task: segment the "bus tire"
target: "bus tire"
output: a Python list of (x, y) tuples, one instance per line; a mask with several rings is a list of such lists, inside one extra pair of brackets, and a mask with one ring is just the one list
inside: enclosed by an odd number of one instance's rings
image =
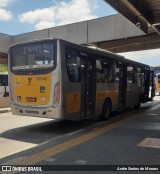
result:
[(101, 114), (100, 120), (103, 121), (108, 120), (110, 117), (112, 108), (111, 101), (110, 100), (106, 100), (104, 103), (102, 111), (102, 116)]

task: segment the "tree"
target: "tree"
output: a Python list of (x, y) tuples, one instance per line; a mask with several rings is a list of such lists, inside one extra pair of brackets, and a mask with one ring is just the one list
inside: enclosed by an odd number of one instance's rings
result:
[(0, 67), (0, 72), (8, 72), (8, 68), (7, 65), (3, 64), (1, 64)]

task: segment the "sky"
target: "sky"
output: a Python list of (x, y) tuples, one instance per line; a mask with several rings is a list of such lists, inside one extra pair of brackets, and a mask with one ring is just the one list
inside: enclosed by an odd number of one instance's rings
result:
[[(43, 29), (72, 23), (93, 19), (110, 15), (117, 14), (117, 12), (102, 0), (0, 0), (0, 33), (3, 33), (11, 35), (16, 35)], [(123, 53), (122, 55), (129, 59), (141, 62), (147, 64), (151, 66), (156, 66), (160, 65), (160, 49), (156, 49), (154, 50), (133, 52), (127, 53)]]

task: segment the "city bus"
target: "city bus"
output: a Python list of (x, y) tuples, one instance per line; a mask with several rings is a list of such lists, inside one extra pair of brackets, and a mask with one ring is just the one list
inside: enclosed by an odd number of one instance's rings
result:
[(153, 95), (149, 97), (149, 93), (152, 85), (150, 81), (153, 79), (153, 74), (150, 70), (150, 66), (133, 61), (128, 60), (121, 56), (113, 53), (96, 48), (90, 48), (59, 39), (44, 39), (42, 40), (37, 40), (20, 43), (13, 45), (9, 48), (9, 82), (11, 102), (11, 110), (13, 114), (57, 119), (80, 120), (99, 115), (101, 120), (106, 120), (111, 116), (111, 112), (124, 109), (125, 108), (139, 108), (141, 103), (152, 101)]
[(9, 93), (8, 80), (8, 73), (6, 72), (0, 72), (0, 108), (9, 107), (10, 105)]
[(159, 94), (157, 95), (160, 95), (160, 73), (157, 73), (155, 76), (155, 92)]
[(8, 79), (8, 73), (6, 72), (0, 72), (0, 98), (7, 97), (9, 96)]

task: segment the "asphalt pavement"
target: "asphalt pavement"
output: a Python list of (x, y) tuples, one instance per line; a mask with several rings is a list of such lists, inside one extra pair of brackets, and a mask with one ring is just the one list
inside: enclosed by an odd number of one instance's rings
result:
[[(8, 157), (0, 159), (0, 165), (14, 165), (28, 167), (19, 169), (20, 173), (26, 173), (20, 170), (28, 170), (28, 173), (32, 173), (30, 170), (43, 170), (43, 173), (91, 173), (124, 173), (160, 173), (160, 133), (159, 135), (160, 127), (160, 102), (156, 102), (153, 104), (146, 104), (141, 109), (135, 110), (130, 110), (114, 116), (114, 118), (108, 121), (98, 123), (81, 130), (55, 138), (46, 141), (35, 147)], [(27, 168), (30, 166), (34, 167), (36, 168)], [(39, 173), (38, 171), (33, 173)]]

